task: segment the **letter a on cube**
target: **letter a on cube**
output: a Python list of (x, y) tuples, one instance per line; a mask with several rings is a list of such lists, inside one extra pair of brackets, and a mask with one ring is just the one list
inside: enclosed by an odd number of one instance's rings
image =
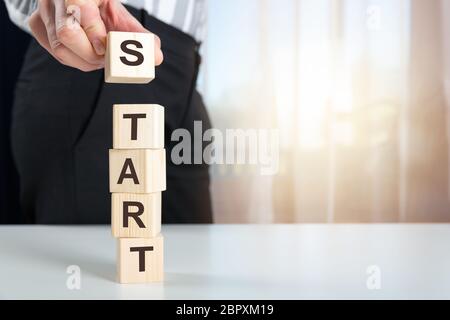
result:
[(141, 149), (125, 150), (109, 149), (110, 193), (151, 193), (164, 191), (166, 188), (166, 164), (165, 149)]
[(107, 36), (107, 45), (105, 57), (105, 82), (110, 83), (132, 83), (139, 84), (148, 83), (155, 78), (154, 53), (154, 35), (150, 33), (116, 32), (109, 32)]

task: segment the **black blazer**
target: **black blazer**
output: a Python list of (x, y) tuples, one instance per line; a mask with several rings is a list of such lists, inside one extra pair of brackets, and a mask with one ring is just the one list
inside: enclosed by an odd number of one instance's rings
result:
[(211, 126), (203, 101), (195, 88), (200, 60), (198, 52), (199, 45), (188, 35), (148, 15), (145, 11), (128, 8), (149, 30), (160, 36), (165, 59), (164, 64), (156, 69), (156, 79), (147, 85), (108, 84), (104, 82), (103, 70), (86, 73), (61, 65), (33, 40), (27, 53), (23, 69), (18, 81), (13, 115), (12, 138), (13, 153), (20, 176), (21, 190), (21, 205), (30, 222), (48, 224), (110, 223), (110, 203), (108, 163), (108, 149), (112, 147), (112, 104), (157, 103), (165, 106), (165, 129), (167, 156), (167, 191), (163, 192), (162, 217), (164, 223), (212, 223), (212, 213), (209, 192), (208, 165), (175, 166), (170, 160), (170, 152), (173, 145), (170, 140), (171, 132), (177, 128), (185, 128), (192, 132), (194, 120), (202, 120), (204, 131)]
[(24, 219), (19, 207), (19, 183), (17, 173), (13, 163), (10, 142), (11, 112), (13, 101), (13, 94), (16, 81), (20, 71), (25, 53), (31, 37), (25, 32), (16, 27), (9, 19), (5, 4), (1, 0), (0, 7), (0, 23), (2, 50), (0, 50), (0, 224), (10, 223), (13, 224), (22, 223)]

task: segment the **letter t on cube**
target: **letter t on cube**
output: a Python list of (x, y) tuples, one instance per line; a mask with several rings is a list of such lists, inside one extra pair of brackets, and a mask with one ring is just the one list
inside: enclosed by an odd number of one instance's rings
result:
[(116, 104), (113, 108), (113, 149), (164, 149), (164, 108), (156, 104)]

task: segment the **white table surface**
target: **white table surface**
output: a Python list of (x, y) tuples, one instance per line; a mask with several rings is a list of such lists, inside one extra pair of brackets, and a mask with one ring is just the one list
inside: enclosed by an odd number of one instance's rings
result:
[[(53, 226), (0, 226), (0, 299), (316, 299), (371, 299), (450, 298), (450, 225), (404, 225), (214, 225), (210, 226), (188, 225), (163, 226), (165, 240), (165, 282), (155, 284), (121, 285), (115, 282), (115, 242), (107, 226), (79, 226), (75, 227)], [(66, 285), (67, 276), (66, 270), (69, 265), (78, 265), (81, 269), (81, 290), (69, 290)], [(368, 278), (367, 268), (375, 264), (381, 272), (381, 289), (369, 290), (366, 283)]]

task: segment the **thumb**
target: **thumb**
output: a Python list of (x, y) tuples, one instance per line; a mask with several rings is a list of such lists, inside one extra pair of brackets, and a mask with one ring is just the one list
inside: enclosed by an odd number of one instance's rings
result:
[(105, 24), (107, 31), (139, 32), (149, 32), (140, 24), (128, 11), (118, 0), (109, 0), (107, 1), (103, 1), (100, 7), (100, 13)]
[(55, 8), (57, 21), (57, 25), (61, 23), (62, 19), (69, 15), (70, 15), (81, 24), (87, 37), (92, 44), (95, 50), (98, 55), (103, 55), (105, 50), (104, 45), (106, 34), (105, 26), (100, 15), (98, 6), (96, 0), (65, 0), (65, 12), (59, 7), (64, 5), (64, 1), (55, 1)]
[[(141, 23), (129, 13), (127, 9), (117, 0), (109, 0), (101, 3), (100, 9), (100, 13), (103, 21), (104, 21), (107, 31), (137, 32), (146, 33), (150, 33), (150, 31), (143, 27)], [(163, 60), (163, 54), (161, 50), (161, 43), (160, 38), (155, 34), (155, 43), (154, 47), (155, 53), (155, 65), (157, 66), (161, 64)]]

